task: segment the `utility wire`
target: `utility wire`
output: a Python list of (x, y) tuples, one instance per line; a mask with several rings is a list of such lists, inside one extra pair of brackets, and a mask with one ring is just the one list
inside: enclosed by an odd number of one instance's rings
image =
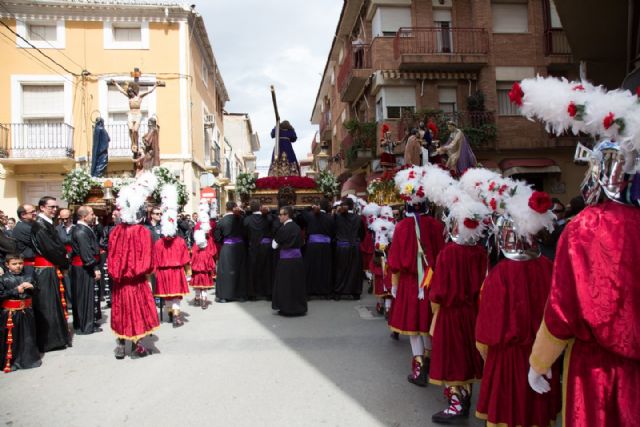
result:
[(66, 72), (76, 77), (80, 77), (81, 75), (73, 72), (68, 69), (64, 66), (59, 63), (52, 58), (41, 50), (35, 46), (28, 40), (16, 32), (4, 22), (0, 21), (0, 25), (4, 26), (7, 29), (12, 33), (24, 41), (30, 46), (41, 54)]
[[(50, 65), (46, 63), (36, 56), (27, 50), (21, 50), (21, 51), (30, 56), (36, 61), (49, 70), (55, 74), (56, 74), (62, 77), (67, 81), (73, 84), (74, 84), (74, 82), (64, 75), (59, 73), (57, 70), (53, 69)], [(14, 40), (12, 38), (1, 32), (0, 31), (0, 35), (7, 39), (10, 43), (12, 45), (14, 44)]]
[[(41, 34), (35, 33), (41, 37), (43, 41), (47, 43), (50, 46), (55, 49), (62, 55), (70, 61), (81, 69), (84, 69), (84, 67), (76, 62), (70, 57), (63, 52), (63, 50), (56, 47), (47, 40)], [(4, 2), (0, 2), (0, 7), (1, 7), (17, 21), (22, 23), (28, 26), (28, 22), (18, 19), (16, 15), (8, 9)]]

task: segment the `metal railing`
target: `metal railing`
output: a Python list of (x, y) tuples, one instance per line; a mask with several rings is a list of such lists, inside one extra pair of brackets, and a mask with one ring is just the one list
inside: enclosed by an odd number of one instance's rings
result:
[(74, 158), (73, 137), (74, 128), (68, 124), (61, 122), (44, 122), (28, 123), (13, 123), (0, 125), (0, 157), (7, 158)]
[(319, 126), (320, 134), (322, 140), (322, 137), (328, 130), (330, 133), (332, 124), (331, 123), (331, 118), (330, 111), (324, 111), (326, 112), (322, 113), (321, 120)]
[(488, 34), (486, 30), (482, 28), (458, 28), (424, 27), (405, 27), (399, 29), (394, 40), (394, 54), (396, 59), (405, 54), (425, 54), (429, 55), (448, 54), (487, 54), (489, 50)]
[(545, 56), (554, 55), (570, 55), (571, 51), (570, 47), (565, 31), (562, 29), (550, 29), (545, 32)]
[[(131, 157), (132, 155), (128, 124), (124, 123), (120, 123), (116, 124), (109, 124), (105, 125), (105, 128), (109, 134), (110, 140), (108, 153), (109, 157)], [(148, 131), (148, 123), (141, 123), (139, 129), (139, 143), (141, 144), (142, 138)]]
[(337, 79), (337, 86), (339, 91), (342, 92), (345, 86), (348, 82), (354, 68), (355, 69), (367, 69), (371, 68), (371, 46), (364, 44), (354, 47), (351, 43), (347, 43), (344, 52), (344, 58), (342, 63), (340, 66)]

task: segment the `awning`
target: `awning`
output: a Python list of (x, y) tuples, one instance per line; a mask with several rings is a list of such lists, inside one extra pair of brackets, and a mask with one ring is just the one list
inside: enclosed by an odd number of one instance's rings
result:
[(389, 79), (426, 80), (477, 80), (479, 75), (475, 72), (463, 72), (465, 71), (457, 72), (438, 71), (416, 72), (407, 72), (396, 70), (381, 70), (382, 78)]
[(560, 167), (551, 159), (541, 158), (526, 158), (524, 159), (504, 159), (499, 164), (501, 170), (504, 177), (520, 174), (561, 173), (562, 171)]

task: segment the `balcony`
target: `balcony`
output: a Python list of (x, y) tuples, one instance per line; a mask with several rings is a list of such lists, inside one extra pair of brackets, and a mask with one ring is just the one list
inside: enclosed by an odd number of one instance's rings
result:
[(75, 163), (74, 157), (73, 136), (74, 128), (68, 124), (60, 122), (39, 122), (35, 123), (20, 123), (0, 124), (0, 162), (4, 165), (32, 163), (36, 161), (41, 164)]
[(566, 64), (573, 61), (571, 49), (565, 32), (563, 29), (550, 29), (545, 32), (544, 36), (545, 56), (549, 64)]
[(488, 63), (489, 42), (487, 30), (480, 28), (429, 28), (410, 27), (399, 29), (394, 40), (394, 54), (401, 70), (415, 70), (424, 69), (427, 65), (430, 69), (445, 70), (455, 70), (478, 69)]
[(329, 111), (325, 111), (322, 115), (319, 127), (320, 131), (320, 141), (330, 141), (332, 136), (332, 127), (331, 116)]
[(337, 79), (337, 86), (340, 96), (342, 102), (353, 102), (363, 90), (366, 82), (372, 72), (371, 67), (371, 45), (362, 45), (355, 50), (349, 42), (345, 49), (343, 62), (340, 66)]
[[(120, 123), (116, 124), (108, 124), (104, 126), (110, 136), (110, 140), (108, 154), (110, 159), (125, 158), (128, 160), (132, 158), (131, 143), (128, 125), (125, 123)], [(147, 133), (148, 129), (147, 123), (141, 123), (139, 129), (139, 140), (142, 141), (142, 137)]]

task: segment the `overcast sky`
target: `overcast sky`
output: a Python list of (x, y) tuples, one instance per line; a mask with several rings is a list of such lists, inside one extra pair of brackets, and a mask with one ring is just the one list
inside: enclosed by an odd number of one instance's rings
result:
[(270, 95), (270, 84), (275, 86), (281, 120), (289, 120), (296, 130), (299, 140), (293, 144), (298, 160), (304, 159), (310, 151), (310, 145), (318, 126), (311, 126), (310, 118), (315, 99), (342, 6), (343, 0), (215, 0), (198, 2), (196, 9), (203, 17), (230, 100), (224, 108), (229, 112), (249, 114), (255, 131), (259, 134), (261, 149), (258, 155), (258, 166), (268, 166), (275, 141), (270, 138), (270, 131), (276, 123)]

